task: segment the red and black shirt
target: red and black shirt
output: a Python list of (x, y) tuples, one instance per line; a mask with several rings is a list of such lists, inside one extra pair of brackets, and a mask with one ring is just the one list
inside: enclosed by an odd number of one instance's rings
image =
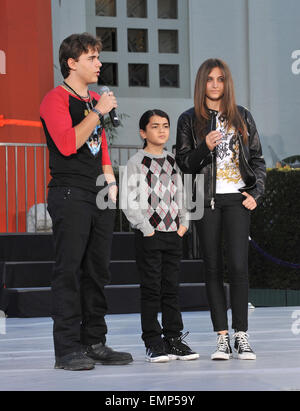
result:
[[(58, 86), (47, 94), (42, 101), (40, 108), (40, 115), (46, 137), (49, 154), (49, 163), (50, 173), (52, 178), (48, 187), (61, 186), (71, 186), (78, 187), (93, 192), (97, 192), (102, 188), (96, 186), (96, 181), (99, 175), (103, 174), (102, 165), (111, 165), (105, 132), (100, 121), (85, 144), (77, 150), (76, 147), (76, 139), (74, 127), (80, 123), (89, 112), (85, 101), (80, 99), (62, 87)], [(100, 97), (97, 93), (90, 91), (93, 105), (95, 106)]]

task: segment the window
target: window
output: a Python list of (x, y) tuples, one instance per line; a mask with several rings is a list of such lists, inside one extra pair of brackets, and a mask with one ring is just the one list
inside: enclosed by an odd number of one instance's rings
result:
[(161, 19), (177, 19), (178, 17), (178, 7), (177, 0), (158, 0), (158, 18)]
[(97, 16), (116, 16), (116, 0), (95, 0), (96, 17)]
[(97, 27), (96, 30), (96, 36), (101, 39), (103, 48), (102, 51), (113, 51), (113, 52), (117, 51), (117, 29), (115, 28), (103, 28)]
[(160, 74), (160, 86), (163, 87), (167, 87), (178, 88), (179, 86), (179, 65), (168, 65), (164, 64), (159, 66)]
[(149, 85), (148, 65), (144, 64), (129, 64), (129, 86), (134, 87), (148, 87)]
[(148, 51), (148, 47), (147, 30), (143, 29), (128, 29), (128, 52), (132, 52), (141, 53), (139, 52), (145, 53)]
[[(127, 0), (127, 17), (132, 18), (146, 18), (147, 16), (147, 0)], [(154, 0), (149, 0), (152, 1)]]
[(188, 0), (86, 0), (86, 23), (87, 31), (101, 38), (104, 47), (100, 55), (100, 60), (103, 65), (99, 79), (99, 84), (107, 84), (120, 97), (163, 98), (191, 98), (190, 76), (188, 12)]
[(101, 72), (98, 82), (99, 85), (115, 86), (118, 86), (118, 72), (117, 63), (102, 63)]
[(176, 30), (159, 30), (159, 53), (178, 53), (178, 31)]

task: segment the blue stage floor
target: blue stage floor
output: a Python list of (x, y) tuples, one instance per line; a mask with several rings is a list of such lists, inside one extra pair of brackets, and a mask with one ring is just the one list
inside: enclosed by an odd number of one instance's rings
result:
[(186, 330), (190, 331), (187, 341), (191, 347), (200, 353), (200, 360), (187, 362), (178, 361), (162, 364), (151, 364), (144, 361), (145, 352), (140, 336), (140, 323), (138, 314), (118, 315), (108, 315), (107, 320), (109, 329), (108, 344), (114, 348), (131, 352), (135, 362), (126, 366), (105, 366), (97, 365), (94, 370), (81, 372), (72, 372), (61, 370), (54, 370), (54, 361), (52, 337), (52, 320), (48, 318), (12, 319), (0, 320), (0, 391), (20, 390), (25, 391), (51, 391), (56, 390), (79, 391), (93, 390), (104, 391), (194, 391), (212, 390), (287, 391), (300, 390), (300, 307), (286, 307), (282, 308), (258, 308), (249, 311), (249, 331), (251, 343), (257, 355), (257, 361), (243, 361), (235, 359), (223, 362), (212, 362), (209, 357), (215, 348), (216, 337), (212, 330), (209, 312), (196, 312), (182, 313)]

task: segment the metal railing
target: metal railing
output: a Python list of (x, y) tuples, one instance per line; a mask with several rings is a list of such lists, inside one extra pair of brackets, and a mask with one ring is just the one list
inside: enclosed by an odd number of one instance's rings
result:
[[(48, 152), (46, 144), (14, 143), (0, 143), (0, 211), (1, 215), (0, 226), (0, 233), (36, 232), (49, 231), (49, 216), (47, 210), (47, 187), (50, 177), (48, 166)], [(120, 165), (125, 165), (130, 157), (142, 147), (136, 145), (109, 145), (109, 152), (113, 167), (116, 168)], [(119, 229), (123, 232), (123, 220), (122, 211), (119, 209)], [(43, 218), (39, 219), (40, 214), (43, 214)]]

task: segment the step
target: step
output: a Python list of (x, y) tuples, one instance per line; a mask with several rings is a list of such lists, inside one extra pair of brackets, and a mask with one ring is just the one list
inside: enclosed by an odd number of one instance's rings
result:
[[(111, 261), (110, 267), (111, 275), (111, 285), (122, 284), (139, 284), (140, 278), (138, 271), (137, 266), (135, 261)], [(181, 272), (179, 280), (182, 283), (195, 283), (204, 282), (204, 275), (203, 260), (181, 260)]]
[[(51, 261), (55, 259), (53, 237), (51, 233), (29, 233), (11, 234), (0, 234), (0, 261)], [(111, 260), (135, 260), (134, 233), (130, 232), (119, 233), (115, 232), (113, 236), (111, 252)], [(188, 237), (184, 237), (183, 242), (183, 258), (188, 259), (190, 258), (188, 250)]]
[[(44, 287), (50, 286), (54, 262), (52, 261), (22, 261), (10, 261), (4, 263), (5, 269), (2, 269), (3, 273), (2, 283), (8, 288)], [(116, 261), (111, 261), (110, 267), (111, 277), (111, 284), (139, 284), (139, 276), (136, 264), (134, 260), (127, 261), (123, 260)], [(183, 260), (181, 263), (181, 271), (180, 282), (204, 282), (203, 264), (203, 260)]]
[(111, 260), (135, 260), (135, 245), (134, 240), (135, 236), (134, 233), (124, 233), (116, 233), (116, 231), (113, 235), (113, 238), (111, 250)]
[[(118, 233), (114, 232), (111, 253), (111, 260), (135, 260), (136, 256), (135, 255), (135, 237), (134, 233)], [(183, 239), (183, 259), (191, 259), (189, 248), (191, 247), (190, 237), (186, 236)]]
[[(3, 290), (4, 295), (4, 299), (7, 303), (5, 310), (8, 317), (18, 317), (22, 318), (35, 317), (47, 317), (51, 316), (51, 289), (48, 287), (36, 288), (15, 288)], [(140, 313), (140, 292), (139, 285), (135, 284), (129, 285), (110, 285), (105, 287), (105, 292), (107, 297), (108, 307), (108, 314)], [(193, 311), (208, 310), (208, 305), (204, 283), (186, 283), (180, 284), (179, 293), (179, 298), (180, 306), (182, 311)], [(229, 306), (229, 285), (225, 284), (225, 288), (228, 308)]]
[(4, 267), (2, 275), (2, 284), (4, 284), (6, 288), (20, 288), (43, 287), (49, 287), (51, 283), (51, 279), (52, 275), (54, 262), (52, 261), (10, 261), (4, 263)]
[[(21, 233), (19, 234), (0, 234), (0, 261), (51, 261), (55, 259), (53, 236), (48, 233), (43, 234), (39, 233)], [(130, 260), (135, 259), (134, 252), (134, 233), (114, 233), (113, 236), (111, 259), (124, 260)]]
[(54, 260), (54, 247), (52, 234), (41, 234), (43, 233), (33, 234), (22, 233), (18, 234), (0, 234), (0, 261), (49, 261)]

